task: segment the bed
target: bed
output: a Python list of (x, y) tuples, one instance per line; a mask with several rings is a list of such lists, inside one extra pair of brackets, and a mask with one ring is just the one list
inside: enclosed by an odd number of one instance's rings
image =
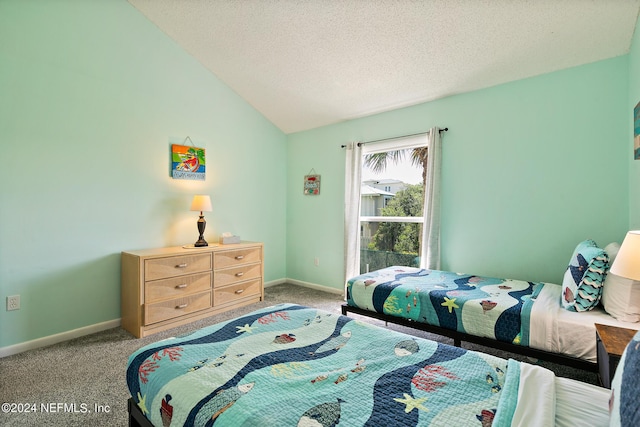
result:
[(293, 304), (282, 304), (260, 309), (234, 319), (198, 330), (187, 335), (164, 340), (142, 347), (129, 357), (126, 378), (130, 393), (129, 406), (130, 426), (319, 426), (434, 425), (482, 426), (525, 425), (529, 426), (568, 425), (609, 426), (609, 390), (568, 379), (555, 377), (553, 373), (541, 367), (468, 350), (404, 334), (338, 314)]
[(347, 281), (347, 301), (342, 308), (342, 314), (353, 313), (420, 329), (453, 338), (457, 347), (462, 340), (592, 371), (597, 371), (596, 358), (595, 322), (638, 330), (640, 323), (621, 321), (611, 316), (599, 305), (584, 311), (572, 311), (562, 306), (561, 302), (567, 292), (563, 292), (563, 286), (557, 284), (506, 279), (398, 266), (387, 268), (357, 276)]

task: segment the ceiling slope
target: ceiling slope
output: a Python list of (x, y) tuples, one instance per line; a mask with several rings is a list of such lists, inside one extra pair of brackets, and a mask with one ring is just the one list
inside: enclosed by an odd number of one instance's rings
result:
[(285, 133), (291, 133), (415, 104), (626, 54), (630, 46), (640, 6), (640, 0), (368, 0), (128, 0), (140, 12)]

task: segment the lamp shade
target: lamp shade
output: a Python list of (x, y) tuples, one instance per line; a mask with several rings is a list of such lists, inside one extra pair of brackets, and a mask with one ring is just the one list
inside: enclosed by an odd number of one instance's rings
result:
[(209, 195), (195, 195), (192, 201), (190, 210), (193, 211), (209, 212), (212, 211), (212, 206), (211, 201)]
[(634, 230), (627, 233), (610, 270), (613, 274), (634, 280), (640, 280), (640, 230)]

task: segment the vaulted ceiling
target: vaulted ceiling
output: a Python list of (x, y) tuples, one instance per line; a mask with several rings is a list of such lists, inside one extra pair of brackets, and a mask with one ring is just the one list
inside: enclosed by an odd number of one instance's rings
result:
[(640, 7), (639, 0), (253, 0), (128, 0), (144, 15), (250, 104), (287, 134), (462, 93), (626, 54), (629, 50)]

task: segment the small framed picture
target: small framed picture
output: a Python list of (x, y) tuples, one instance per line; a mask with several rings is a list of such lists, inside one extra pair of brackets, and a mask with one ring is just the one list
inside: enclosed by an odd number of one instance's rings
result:
[(304, 195), (319, 195), (320, 191), (320, 175), (305, 175), (304, 180)]
[(205, 149), (196, 147), (174, 144), (172, 145), (171, 156), (172, 178), (175, 179), (200, 180), (204, 182), (206, 169), (205, 160)]

